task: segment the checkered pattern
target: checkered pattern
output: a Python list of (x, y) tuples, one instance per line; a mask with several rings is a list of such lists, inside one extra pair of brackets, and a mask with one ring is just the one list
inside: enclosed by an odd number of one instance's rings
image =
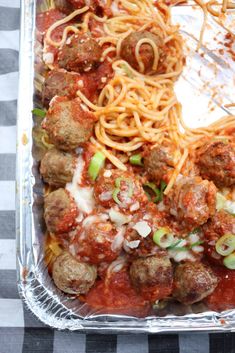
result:
[(61, 332), (46, 327), (24, 308), (17, 291), (16, 282), (15, 237), (15, 153), (16, 129), (17, 89), (18, 75), (19, 23), (20, 17), (19, 0), (0, 0), (0, 196), (0, 331), (0, 353), (97, 353), (179, 353), (235, 353), (235, 334), (191, 334), (169, 335), (107, 335), (83, 334), (75, 332)]

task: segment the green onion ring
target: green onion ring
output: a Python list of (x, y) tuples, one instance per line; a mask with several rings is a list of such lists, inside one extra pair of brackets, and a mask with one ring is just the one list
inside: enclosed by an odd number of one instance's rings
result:
[(217, 253), (223, 256), (226, 256), (231, 254), (235, 249), (235, 235), (233, 234), (225, 234), (217, 241), (215, 246)]
[(102, 152), (99, 151), (95, 153), (91, 159), (88, 170), (88, 173), (90, 177), (93, 181), (95, 181), (101, 169), (103, 168), (105, 159), (106, 158)]
[(223, 263), (226, 268), (233, 270), (235, 269), (235, 253), (233, 253), (229, 255), (224, 258)]
[(33, 114), (40, 117), (44, 118), (46, 115), (46, 111), (43, 110), (38, 108), (34, 108), (32, 111), (32, 115)]
[(140, 154), (134, 154), (136, 155), (132, 155), (129, 159), (130, 163), (134, 165), (143, 166), (142, 157), (142, 155)]
[(174, 241), (174, 237), (172, 233), (171, 234), (167, 228), (159, 228), (158, 230), (154, 232), (153, 239), (154, 243), (158, 245), (162, 248), (167, 248), (172, 245)]
[(161, 197), (161, 193), (159, 189), (157, 188), (155, 184), (151, 182), (148, 182), (146, 183), (142, 186), (147, 187), (150, 189), (154, 192), (156, 196), (153, 198), (153, 202), (155, 203), (159, 201), (160, 201)]
[(115, 179), (115, 184), (116, 188), (120, 189), (121, 187), (121, 183), (122, 181), (127, 183), (128, 185), (128, 197), (131, 197), (133, 194), (133, 184), (131, 180), (127, 178), (120, 177)]
[(121, 189), (115, 188), (112, 194), (112, 196), (114, 200), (117, 204), (121, 204), (121, 202), (118, 197), (118, 192), (119, 194), (120, 190)]

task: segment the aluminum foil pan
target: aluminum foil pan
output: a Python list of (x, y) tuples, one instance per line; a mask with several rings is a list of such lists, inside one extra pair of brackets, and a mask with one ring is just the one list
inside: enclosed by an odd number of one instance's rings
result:
[[(38, 166), (32, 155), (33, 145), (32, 132), (33, 124), (31, 111), (34, 105), (34, 51), (35, 17), (38, 3), (34, 0), (21, 0), (20, 70), (18, 110), (17, 171), (16, 201), (17, 219), (16, 235), (17, 241), (18, 283), (19, 291), (28, 308), (44, 323), (54, 328), (108, 333), (123, 332), (144, 332), (148, 333), (165, 332), (198, 331), (235, 331), (235, 310), (230, 310), (219, 313), (208, 311), (204, 305), (200, 304), (189, 307), (171, 304), (161, 311), (156, 311), (156, 315), (140, 319), (123, 315), (113, 315), (102, 312), (94, 312), (85, 304), (80, 303), (76, 298), (68, 298), (56, 289), (46, 269), (43, 258), (44, 233), (45, 229), (42, 216), (43, 204), (43, 186), (38, 173)], [(185, 40), (187, 63), (183, 73), (176, 85), (176, 92), (183, 108), (183, 115), (187, 124), (193, 127), (207, 124), (224, 115), (235, 113), (225, 105), (233, 102), (235, 66), (230, 54), (226, 52), (220, 55), (220, 46), (219, 42), (223, 43), (226, 32), (224, 28), (216, 23), (213, 18), (209, 19), (203, 45), (200, 54), (195, 52), (202, 19), (202, 11), (188, 4), (173, 8), (173, 21), (181, 24), (182, 34)], [(234, 29), (234, 14), (230, 13), (225, 25)], [(38, 0), (41, 4), (45, 0)]]

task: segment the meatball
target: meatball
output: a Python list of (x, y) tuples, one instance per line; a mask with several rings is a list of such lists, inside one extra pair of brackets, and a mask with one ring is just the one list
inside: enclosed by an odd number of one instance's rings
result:
[(219, 211), (210, 219), (209, 219), (207, 223), (203, 225), (202, 230), (204, 234), (205, 241), (204, 246), (204, 252), (207, 256), (208, 260), (213, 263), (223, 265), (223, 256), (217, 253), (215, 247), (216, 243), (223, 235), (228, 234), (235, 234), (235, 217), (229, 214), (224, 211)]
[(101, 173), (94, 187), (94, 195), (97, 202), (104, 207), (111, 207), (117, 205), (122, 209), (131, 211), (133, 206), (133, 211), (139, 208), (140, 204), (144, 204), (148, 202), (148, 200), (143, 189), (139, 180), (134, 174), (128, 171), (124, 172), (120, 170), (108, 170)]
[(78, 214), (78, 211), (75, 203), (73, 199), (65, 189), (61, 188), (52, 192), (47, 196), (45, 197), (44, 212), (44, 216), (48, 231), (52, 233), (65, 233), (72, 229), (76, 222), (76, 218)]
[(144, 43), (140, 46), (139, 53), (141, 61), (143, 64), (143, 70), (139, 65), (138, 61), (137, 61), (135, 52), (137, 44), (140, 40), (144, 40), (148, 41), (151, 40), (157, 47), (157, 51), (162, 44), (163, 44), (162, 39), (158, 36), (150, 32), (146, 31), (140, 32), (134, 32), (130, 34), (122, 41), (120, 54), (121, 58), (127, 61), (134, 69), (143, 73), (147, 73), (151, 71), (156, 71), (157, 69), (158, 61), (159, 57), (155, 58), (154, 52), (151, 44), (143, 42)]
[[(69, 14), (74, 10), (72, 9), (74, 9), (72, 5), (69, 1), (70, 0), (54, 0), (54, 4), (57, 9), (64, 13), (68, 15)], [(83, 5), (84, 1), (83, 0), (79, 0), (81, 1), (81, 7), (85, 5)]]
[[(117, 232), (113, 225), (109, 222), (102, 221), (104, 222), (94, 222), (93, 224), (85, 224), (85, 230), (80, 231), (77, 238), (75, 241), (77, 244), (77, 255), (84, 260), (94, 264), (98, 264), (102, 262), (111, 262), (117, 258), (121, 251), (123, 237), (121, 231)], [(88, 222), (90, 223), (89, 220), (90, 217), (88, 217)], [(91, 219), (92, 223), (94, 221)]]
[(66, 14), (70, 14), (73, 10), (79, 9), (85, 6), (89, 6), (91, 10), (96, 12), (97, 14), (101, 16), (105, 15), (105, 14), (110, 16), (110, 11), (109, 7), (106, 6), (102, 0), (55, 0), (55, 4), (57, 9), (58, 9)]
[(152, 149), (148, 149), (145, 153), (144, 164), (145, 169), (149, 175), (151, 179), (153, 179), (158, 183), (162, 180), (168, 182), (174, 170), (174, 151), (172, 147), (161, 146), (157, 146)]
[(170, 295), (172, 291), (173, 277), (173, 272), (172, 265), (165, 251), (162, 251), (157, 254), (143, 258), (139, 258), (133, 261), (130, 267), (130, 277), (133, 285), (141, 294), (146, 300), (153, 302), (160, 299), (164, 298)]
[(95, 282), (97, 275), (97, 271), (95, 266), (85, 263), (79, 262), (72, 256), (68, 252), (64, 252), (58, 256), (55, 261), (53, 265), (52, 273), (52, 277), (56, 286), (65, 293), (78, 295), (82, 294), (86, 294)]
[(65, 97), (56, 97), (51, 103), (48, 111), (46, 117), (43, 122), (43, 128), (45, 128), (48, 134), (50, 141), (57, 147), (62, 150), (66, 151), (73, 150), (88, 141), (92, 133), (94, 125), (95, 119), (94, 114), (88, 111), (83, 109), (83, 105), (79, 98), (70, 101)]
[(83, 72), (87, 72), (96, 67), (100, 61), (102, 53), (101, 47), (98, 44), (95, 39), (92, 39), (89, 35), (85, 34), (80, 35), (76, 34), (71, 37), (63, 46), (58, 55), (58, 61), (59, 67), (66, 69), (68, 71)]
[(211, 241), (215, 240), (216, 241), (221, 237), (226, 234), (230, 233), (235, 234), (235, 218), (233, 215), (229, 214), (224, 211), (219, 211), (210, 219), (209, 219), (207, 223), (203, 225), (202, 229), (205, 237), (207, 240)]
[(199, 177), (182, 177), (175, 185), (168, 195), (166, 199), (166, 203), (168, 204), (170, 214), (174, 216), (177, 222), (186, 230), (192, 230), (197, 227), (205, 223), (210, 217), (214, 215), (216, 208), (216, 188), (213, 183), (206, 180), (203, 180)]
[(198, 152), (198, 159), (197, 164), (200, 170), (201, 176), (205, 179), (212, 180), (217, 187), (231, 186), (235, 184), (235, 150), (229, 143), (225, 143), (221, 141), (215, 141), (207, 144), (201, 148)]
[(42, 91), (42, 95), (43, 105), (48, 106), (51, 99), (55, 96), (66, 96), (71, 99), (75, 98), (77, 90), (81, 87), (79, 87), (80, 74), (68, 72), (64, 70), (51, 70), (45, 80), (43, 86)]
[(58, 187), (64, 186), (67, 183), (72, 181), (74, 171), (76, 163), (76, 158), (74, 155), (55, 149), (57, 148), (52, 148), (46, 153), (41, 161), (40, 172), (42, 176), (44, 181), (50, 185)]
[(192, 263), (188, 262), (177, 266), (174, 273), (174, 283), (173, 296), (180, 302), (189, 305), (200, 301), (212, 293), (218, 284), (218, 280), (216, 276), (213, 272), (211, 268), (201, 263)]

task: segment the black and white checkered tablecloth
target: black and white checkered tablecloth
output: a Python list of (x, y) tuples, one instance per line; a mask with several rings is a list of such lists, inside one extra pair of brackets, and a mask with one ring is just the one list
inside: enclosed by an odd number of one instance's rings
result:
[(160, 335), (99, 335), (91, 334), (87, 335), (74, 332), (62, 332), (45, 327), (24, 308), (17, 291), (16, 282), (15, 237), (15, 169), (17, 90), (18, 74), (19, 27), (20, 17), (19, 0), (0, 0), (0, 353), (94, 353), (110, 353), (114, 352), (121, 353), (229, 353), (235, 353), (235, 334), (198, 334)]

